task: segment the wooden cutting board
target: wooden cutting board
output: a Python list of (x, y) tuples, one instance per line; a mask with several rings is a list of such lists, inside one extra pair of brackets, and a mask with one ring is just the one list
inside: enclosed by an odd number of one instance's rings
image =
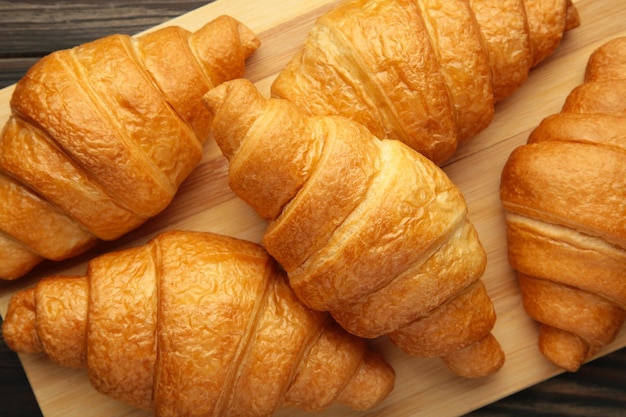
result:
[[(470, 214), (488, 254), (488, 264), (484, 280), (499, 315), (494, 331), (507, 355), (507, 362), (499, 373), (484, 379), (467, 380), (454, 376), (439, 360), (411, 358), (397, 349), (385, 337), (372, 341), (372, 346), (382, 351), (397, 371), (396, 388), (383, 404), (365, 415), (372, 416), (460, 415), (544, 380), (560, 372), (540, 355), (536, 347), (537, 327), (523, 312), (514, 274), (507, 263), (503, 216), (498, 197), (499, 176), (503, 165), (512, 150), (525, 142), (530, 131), (547, 115), (558, 112), (568, 92), (582, 81), (583, 71), (590, 53), (601, 44), (615, 37), (626, 35), (626, 3), (622, 0), (575, 0), (583, 25), (568, 34), (555, 54), (532, 72), (527, 82), (511, 97), (497, 106), (495, 119), (489, 128), (462, 147), (444, 169), (465, 194), (470, 210)], [(266, 224), (229, 190), (227, 182), (227, 164), (214, 142), (208, 142), (202, 162), (183, 185), (174, 201), (163, 213), (116, 242), (103, 244), (98, 249), (76, 259), (60, 263), (45, 263), (26, 278), (13, 283), (0, 283), (0, 313), (4, 314), (11, 294), (21, 288), (33, 285), (40, 277), (60, 273), (83, 274), (87, 260), (101, 252), (142, 244), (162, 230), (181, 229), (217, 232), (259, 242)], [(247, 75), (267, 96), (271, 82), (293, 53), (299, 48), (316, 17), (336, 3), (330, 0), (220, 0), (168, 22), (194, 30), (221, 14), (230, 14), (246, 24), (257, 33), (263, 45), (248, 62)], [(45, 416), (144, 416), (151, 415), (104, 397), (90, 388), (85, 371), (61, 368), (49, 362), (41, 355), (20, 355), (21, 359), (41, 408)], [(13, 88), (0, 89), (0, 124), (4, 124), (9, 112), (9, 101)], [(350, 416), (363, 415), (334, 405), (322, 416)], [(602, 355), (626, 345), (626, 331), (622, 331), (615, 342), (602, 351)], [(292, 410), (282, 410), (278, 416), (303, 416), (308, 414)]]

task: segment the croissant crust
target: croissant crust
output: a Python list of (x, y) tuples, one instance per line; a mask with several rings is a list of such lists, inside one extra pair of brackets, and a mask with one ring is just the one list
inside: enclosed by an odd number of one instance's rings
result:
[(42, 352), (59, 365), (86, 368), (92, 385), (99, 391), (113, 398), (154, 412), (161, 416), (197, 415), (252, 416), (269, 416), (282, 406), (298, 407), (310, 411), (322, 411), (336, 401), (359, 410), (370, 409), (382, 401), (393, 388), (395, 376), (392, 368), (381, 356), (366, 347), (365, 341), (345, 332), (326, 314), (310, 310), (299, 301), (288, 286), (284, 273), (260, 245), (228, 237), (206, 233), (174, 231), (160, 234), (146, 245), (100, 256), (89, 263), (87, 275), (82, 277), (55, 276), (43, 279), (34, 287), (16, 293), (11, 300), (2, 332), (8, 346), (19, 352)]
[(310, 114), (346, 116), (368, 127), (376, 137), (400, 140), (440, 165), (455, 152), (458, 144), (473, 137), (490, 124), (494, 113), (494, 104), (508, 97), (524, 83), (530, 70), (555, 51), (565, 32), (579, 25), (578, 12), (570, 0), (557, 0), (546, 2), (527, 0), (484, 0), (462, 1), (426, 0), (351, 0), (342, 2), (317, 19), (303, 46), (278, 75), (271, 87), (272, 96), (288, 99)]
[(168, 27), (133, 38), (123, 35), (113, 35), (69, 49), (55, 52), (39, 60), (16, 85), (11, 100), (11, 115), (0, 136), (0, 195), (3, 203), (0, 209), (0, 279), (14, 279), (22, 276), (43, 259), (60, 260), (82, 253), (101, 240), (112, 240), (133, 229), (164, 209), (171, 200), (182, 182), (201, 160), (203, 143), (209, 135), (212, 119), (200, 99), (206, 91), (225, 80), (243, 76), (245, 60), (259, 45), (258, 39), (248, 28), (231, 17), (221, 16), (193, 33), (179, 27)]
[(229, 162), (229, 182), (231, 189), (270, 222), (262, 240), (265, 247), (287, 272), (291, 286), (299, 298), (312, 309), (330, 312), (343, 327), (358, 336), (372, 338), (387, 334), (404, 350), (414, 355), (448, 358), (446, 364), (460, 363), (452, 358), (466, 347), (485, 342), (485, 350), (473, 349), (473, 370), (467, 374), (459, 366), (454, 369), (465, 376), (482, 376), (496, 371), (503, 364), (504, 356), (497, 342), (487, 343), (495, 318), (492, 303), (479, 279), (485, 270), (486, 256), (475, 229), (468, 219), (466, 203), (460, 191), (435, 164), (399, 141), (377, 139), (362, 125), (345, 118), (334, 116), (308, 116), (286, 99), (264, 99), (251, 82), (241, 79), (224, 83), (205, 94), (205, 100), (214, 117), (214, 137)]
[(563, 369), (575, 371), (607, 344), (612, 342), (626, 319), (626, 284), (623, 278), (626, 273), (626, 127), (626, 109), (623, 98), (626, 94), (626, 38), (617, 38), (601, 46), (590, 56), (583, 84), (573, 89), (560, 112), (545, 118), (531, 134), (526, 144), (514, 150), (503, 169), (500, 196), (506, 213), (509, 262), (517, 270), (525, 308), (529, 315), (540, 323), (539, 348), (546, 357)]

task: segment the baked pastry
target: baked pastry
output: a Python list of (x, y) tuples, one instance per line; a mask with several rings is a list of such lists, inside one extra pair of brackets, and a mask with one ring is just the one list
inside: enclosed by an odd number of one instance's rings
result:
[(43, 279), (34, 287), (16, 293), (11, 300), (3, 327), (4, 337), (9, 347), (19, 352), (44, 352), (54, 361), (65, 366), (86, 367), (92, 384), (100, 392), (138, 407), (152, 410), (159, 416), (199, 415), (248, 416), (270, 416), (278, 407), (291, 406), (319, 412), (336, 400), (358, 410), (371, 408), (383, 400), (393, 387), (395, 376), (393, 369), (376, 353), (368, 349), (364, 340), (344, 332), (327, 314), (311, 311), (300, 302), (289, 288), (283, 272), (259, 244), (208, 233), (174, 231), (161, 234), (143, 246), (107, 254), (91, 260), (85, 277), (58, 276)]
[(203, 143), (209, 135), (211, 118), (201, 100), (202, 95), (212, 87), (228, 79), (242, 77), (246, 58), (259, 46), (259, 41), (249, 29), (231, 17), (221, 16), (193, 33), (179, 27), (168, 27), (133, 38), (123, 35), (113, 35), (67, 50), (57, 51), (43, 58), (17, 83), (11, 101), (12, 114), (0, 135), (0, 247), (0, 279), (14, 279), (22, 276), (43, 259), (60, 260), (82, 253), (100, 240), (113, 240), (165, 209), (182, 182), (201, 160)]
[(524, 306), (530, 317), (540, 322), (539, 349), (552, 362), (565, 370), (574, 371), (615, 338), (626, 317), (626, 170), (626, 38), (618, 38), (601, 46), (590, 56), (584, 82), (570, 93), (560, 113), (546, 117), (531, 134), (526, 144), (514, 150), (503, 169), (500, 192), (506, 215), (509, 261), (518, 274)]
[(490, 333), (496, 318), (492, 303), (479, 279), (484, 272), (486, 257), (475, 230), (468, 220), (467, 206), (460, 191), (435, 164), (399, 141), (379, 140), (360, 124), (339, 116), (308, 116), (287, 100), (264, 98), (249, 80), (239, 79), (224, 83), (208, 92), (204, 98), (214, 117), (214, 138), (229, 162), (229, 183), (233, 191), (253, 207), (260, 216), (271, 221), (262, 241), (267, 250), (287, 271), (292, 288), (301, 300), (312, 309), (330, 312), (345, 329), (361, 337), (372, 338), (388, 334), (397, 345), (412, 355), (440, 357), (456, 372), (465, 376), (481, 376), (497, 371), (505, 360), (499, 344)]
[(558, 0), (547, 2), (528, 0), (484, 0), (462, 1), (424, 0), (352, 0), (343, 2), (319, 18), (310, 32), (303, 47), (279, 74), (271, 87), (272, 96), (290, 99), (306, 112), (319, 115), (336, 114), (345, 116), (366, 125), (377, 137), (401, 140), (440, 165), (455, 152), (458, 143), (471, 138), (491, 123), (495, 103), (509, 96), (526, 80), (529, 70), (551, 54), (559, 44), (564, 32), (580, 24), (577, 12), (570, 0)]

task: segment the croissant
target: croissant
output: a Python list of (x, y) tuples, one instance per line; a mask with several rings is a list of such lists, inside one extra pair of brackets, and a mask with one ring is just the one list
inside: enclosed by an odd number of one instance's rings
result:
[(309, 310), (295, 297), (279, 267), (260, 245), (237, 239), (209, 233), (173, 231), (161, 234), (143, 246), (106, 254), (92, 260), (84, 277), (57, 276), (43, 279), (34, 287), (16, 293), (10, 302), (3, 328), (6, 345), (19, 352), (45, 352), (51, 360), (65, 366), (86, 367), (93, 387), (111, 397), (145, 409), (153, 409), (158, 416), (196, 415), (269, 416), (280, 407), (297, 407), (310, 411), (321, 411), (336, 401), (361, 410), (370, 408), (382, 401), (393, 388), (395, 376), (393, 369), (379, 354), (368, 349), (364, 340), (345, 332), (326, 314)]
[(511, 95), (526, 79), (531, 68), (549, 56), (560, 43), (564, 32), (579, 25), (577, 10), (569, 0), (536, 1), (530, 0), (481, 0), (461, 1), (427, 0), (352, 0), (343, 2), (319, 18), (310, 32), (303, 47), (292, 58), (274, 81), (271, 90), (273, 96), (291, 100), (306, 112), (319, 115), (336, 114), (345, 116), (364, 124), (378, 137), (400, 140), (440, 165), (455, 152), (458, 143), (473, 137), (489, 125), (493, 116), (495, 103)]
[(626, 319), (626, 171), (626, 37), (609, 41), (594, 52), (589, 59), (583, 84), (573, 89), (560, 112), (544, 119), (530, 135), (528, 142), (513, 151), (502, 172), (500, 196), (506, 214), (509, 261), (518, 275), (524, 307), (531, 317), (540, 323), (538, 346), (544, 356), (561, 368), (573, 372), (597, 353), (600, 348), (612, 342)]
[(180, 185), (201, 160), (203, 143), (210, 134), (211, 118), (200, 97), (212, 87), (226, 80), (243, 76), (245, 60), (259, 45), (259, 41), (249, 29), (231, 17), (221, 16), (193, 33), (179, 27), (167, 27), (134, 39), (124, 35), (113, 35), (67, 50), (58, 51), (43, 58), (17, 83), (11, 101), (12, 113), (0, 136), (0, 279), (14, 279), (23, 276), (43, 259), (62, 260), (84, 252), (100, 240), (113, 240), (165, 209)]
[(399, 141), (379, 140), (360, 124), (338, 116), (308, 116), (286, 100), (264, 98), (250, 81), (239, 79), (219, 85), (205, 95), (205, 101), (214, 116), (214, 138), (229, 162), (229, 183), (234, 192), (270, 223), (263, 237), (263, 245), (287, 272), (291, 286), (299, 298), (312, 309), (330, 312), (345, 329), (358, 336), (372, 338), (387, 334), (402, 349), (415, 356), (441, 357), (452, 370), (463, 376), (482, 376), (497, 371), (505, 358), (491, 331), (496, 318), (492, 303), (479, 279), (484, 272), (486, 257), (475, 230), (468, 220), (467, 206), (460, 191), (437, 166)]

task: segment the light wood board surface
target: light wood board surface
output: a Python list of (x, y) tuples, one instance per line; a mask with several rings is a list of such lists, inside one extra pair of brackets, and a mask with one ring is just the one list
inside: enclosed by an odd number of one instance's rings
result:
[[(497, 106), (494, 121), (486, 130), (463, 146), (443, 168), (464, 193), (470, 209), (470, 214), (488, 254), (488, 265), (483, 279), (494, 301), (498, 317), (494, 332), (507, 354), (507, 361), (500, 372), (485, 379), (467, 380), (454, 376), (439, 360), (410, 358), (384, 338), (371, 341), (373, 347), (382, 351), (397, 372), (396, 388), (378, 408), (365, 413), (353, 412), (342, 406), (334, 406), (320, 416), (450, 416), (463, 414), (542, 381), (560, 372), (540, 355), (536, 347), (537, 327), (526, 315), (522, 307), (514, 274), (507, 263), (503, 216), (498, 197), (499, 178), (502, 167), (512, 150), (525, 142), (530, 132), (542, 118), (559, 111), (568, 93), (581, 82), (588, 57), (594, 49), (610, 39), (626, 35), (626, 3), (622, 0), (574, 0), (581, 16), (582, 26), (568, 33), (556, 53), (533, 71), (525, 84), (511, 97)], [(83, 274), (87, 260), (99, 253), (141, 244), (163, 230), (182, 229), (217, 232), (259, 242), (266, 224), (229, 190), (227, 180), (228, 165), (214, 142), (208, 141), (202, 162), (183, 185), (171, 205), (155, 218), (116, 242), (103, 244), (81, 257), (61, 263), (44, 263), (25, 279), (9, 283), (0, 283), (0, 313), (4, 314), (10, 297), (17, 289), (33, 285), (40, 277), (60, 273)], [(247, 76), (268, 96), (270, 83), (302, 43), (315, 18), (338, 2), (327, 0), (219, 0), (168, 22), (194, 30), (221, 14), (228, 14), (242, 21), (258, 34), (263, 46), (248, 61)], [(21, 359), (44, 416), (145, 416), (151, 415), (107, 398), (91, 389), (84, 371), (61, 368), (51, 363), (42, 355), (20, 355)], [(10, 110), (8, 104), (13, 87), (0, 90), (0, 124), (4, 124)], [(615, 342), (603, 350), (600, 355), (626, 346), (626, 331), (622, 330)], [(309, 414), (294, 410), (281, 410), (277, 416), (304, 416)]]

